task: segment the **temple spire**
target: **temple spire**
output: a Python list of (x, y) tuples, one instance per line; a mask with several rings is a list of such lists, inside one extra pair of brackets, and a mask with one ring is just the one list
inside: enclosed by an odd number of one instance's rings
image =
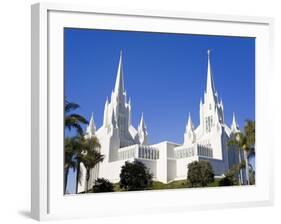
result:
[(231, 130), (234, 132), (238, 132), (239, 131), (239, 127), (236, 121), (235, 114), (233, 111), (233, 117), (231, 126)]
[(123, 69), (122, 54), (122, 49), (120, 52), (119, 64), (118, 67), (117, 76), (115, 84), (115, 86), (114, 90), (115, 94), (120, 95), (124, 93), (125, 92), (124, 87)]
[(192, 122), (190, 113), (189, 112), (188, 121), (186, 127), (186, 132), (189, 132), (187, 131), (192, 130), (193, 132), (194, 126), (193, 128), (193, 123)]
[(143, 113), (142, 113), (140, 122), (139, 127), (140, 130), (145, 131), (146, 131), (146, 126), (144, 120)]
[(96, 127), (95, 125), (93, 113), (92, 113), (89, 124), (86, 131), (87, 135), (90, 137), (94, 135), (95, 135)]
[(103, 124), (105, 127), (108, 123), (108, 98), (107, 96), (104, 108), (104, 115)]
[(189, 145), (194, 143), (196, 137), (194, 131), (193, 123), (192, 122), (190, 113), (189, 112), (188, 121), (186, 127), (186, 129), (184, 135), (184, 145)]
[(128, 101), (128, 104), (130, 108), (131, 106), (131, 96)]
[(147, 139), (148, 135), (146, 126), (144, 121), (143, 112), (142, 114), (139, 126), (138, 127), (138, 132), (140, 144), (145, 145), (146, 145), (148, 140)]
[(214, 83), (212, 75), (211, 64), (210, 53), (210, 49), (207, 50), (208, 57), (208, 61), (207, 76), (207, 81), (206, 92), (207, 94), (211, 94), (213, 97), (215, 94), (215, 90)]

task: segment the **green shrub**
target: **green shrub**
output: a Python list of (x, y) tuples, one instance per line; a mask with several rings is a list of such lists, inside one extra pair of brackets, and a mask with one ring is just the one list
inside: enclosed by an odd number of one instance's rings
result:
[(122, 190), (130, 191), (139, 190), (145, 190), (150, 188), (152, 184), (152, 175), (144, 164), (137, 160), (136, 160), (132, 162), (133, 163), (127, 161), (126, 160), (125, 165), (122, 166), (120, 176), (120, 181), (119, 185)]
[(219, 180), (219, 186), (231, 186), (235, 185), (235, 181), (232, 177), (228, 176), (227, 176), (223, 177), (223, 178)]
[(187, 179), (190, 183), (192, 187), (198, 186), (205, 187), (209, 184), (213, 182), (214, 182), (214, 175), (212, 167), (209, 162), (205, 161), (195, 161), (189, 164), (188, 165), (188, 170)]
[(114, 186), (109, 180), (102, 178), (98, 178), (95, 182), (93, 188), (92, 187), (92, 192), (96, 193), (103, 192), (113, 192), (114, 190)]

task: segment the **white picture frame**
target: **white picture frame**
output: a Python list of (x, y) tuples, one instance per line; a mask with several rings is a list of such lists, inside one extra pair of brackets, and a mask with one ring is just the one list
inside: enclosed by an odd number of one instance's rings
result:
[[(270, 108), (274, 108), (270, 99), (272, 92), (271, 88), (273, 75), (272, 69), (273, 25), (273, 19), (269, 18), (206, 14), (198, 13), (113, 9), (103, 9), (87, 6), (40, 3), (31, 6), (32, 22), (32, 144), (31, 156), (32, 160), (31, 174), (32, 178), (31, 189), (31, 212), (33, 219), (44, 220), (69, 218), (93, 217), (162, 212), (180, 212), (186, 210), (269, 205), (273, 204), (273, 145), (272, 136), (264, 130), (271, 130), (271, 119)], [(257, 173), (257, 181), (255, 186), (199, 189), (187, 189), (103, 194), (68, 196), (63, 196), (63, 150), (62, 146), (63, 110), (63, 44), (62, 31), (63, 27), (98, 28), (106, 29), (167, 32), (235, 36), (250, 36), (256, 38), (256, 105)]]

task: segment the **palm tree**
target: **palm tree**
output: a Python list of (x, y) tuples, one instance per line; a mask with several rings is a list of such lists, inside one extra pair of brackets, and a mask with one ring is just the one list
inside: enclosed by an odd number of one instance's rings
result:
[(84, 149), (84, 141), (85, 141), (84, 137), (80, 135), (81, 136), (77, 136), (76, 138), (78, 146), (76, 151), (74, 159), (75, 159), (76, 163), (76, 193), (78, 193), (78, 188), (79, 184), (81, 181), (81, 170), (80, 163), (82, 162), (83, 158), (84, 157), (86, 153)]
[(97, 137), (93, 137), (89, 139), (85, 139), (83, 135), (83, 131), (82, 124), (88, 124), (88, 121), (84, 117), (80, 115), (75, 113), (70, 113), (74, 110), (78, 109), (80, 106), (76, 103), (70, 102), (65, 99), (65, 108), (64, 106), (65, 114), (65, 129), (71, 130), (73, 128), (77, 130), (78, 136), (71, 138), (66, 138), (65, 143), (65, 155), (64, 174), (65, 182), (64, 190), (66, 193), (67, 180), (69, 169), (72, 168), (76, 171), (76, 193), (78, 193), (78, 186), (81, 179), (80, 164), (83, 163), (87, 171), (87, 175), (86, 177), (87, 183), (87, 187), (90, 175), (90, 170), (98, 164), (98, 163), (103, 161), (104, 156), (99, 153), (96, 149), (100, 147)]
[(104, 156), (100, 154), (101, 153), (96, 150), (101, 147), (100, 146), (98, 139), (94, 136), (88, 139), (87, 139), (82, 136), (79, 139), (80, 149), (75, 158), (77, 162), (76, 186), (76, 193), (78, 193), (78, 185), (81, 180), (80, 165), (82, 163), (83, 163), (86, 169), (86, 187), (85, 191), (87, 191), (88, 182), (90, 177), (90, 170), (95, 167), (98, 163), (103, 161), (104, 157)]
[(250, 182), (249, 165), (248, 160), (250, 156), (255, 154), (255, 121), (250, 120), (246, 120), (246, 123), (244, 127), (245, 143), (243, 147), (244, 155), (246, 163), (246, 172), (247, 184), (250, 184)]
[(228, 145), (233, 147), (237, 150), (238, 156), (238, 164), (233, 166), (233, 170), (237, 170), (236, 171), (238, 174), (238, 179), (239, 185), (242, 185), (243, 181), (242, 171), (241, 166), (242, 163), (241, 154), (242, 149), (240, 143), (240, 132), (236, 132), (238, 133), (233, 134), (230, 139), (228, 143)]
[(75, 138), (66, 138), (65, 141), (65, 148), (64, 165), (64, 193), (66, 193), (67, 184), (69, 169), (72, 168), (75, 172), (77, 165), (77, 164), (76, 160), (73, 159), (75, 155), (77, 149), (76, 148)]
[(100, 148), (100, 145), (98, 140), (95, 136), (85, 140), (84, 147), (85, 152), (86, 152), (82, 158), (81, 156), (81, 161), (84, 165), (86, 169), (86, 184), (85, 193), (88, 189), (88, 187), (90, 176), (90, 170), (95, 167), (98, 163), (103, 161), (104, 157), (104, 155), (100, 154), (100, 152), (96, 149)]
[(65, 128), (68, 128), (66, 129), (71, 130), (73, 127), (77, 131), (79, 135), (83, 135), (83, 129), (81, 126), (81, 124), (88, 124), (88, 122), (84, 117), (80, 115), (75, 113), (71, 113), (72, 111), (77, 109), (80, 107), (79, 104), (72, 102), (70, 102), (65, 99), (65, 109), (64, 107), (65, 113)]
[(246, 120), (246, 124), (244, 128), (245, 135), (247, 139), (248, 155), (248, 157), (252, 155), (255, 155), (255, 121), (250, 120)]
[[(248, 160), (249, 156), (251, 153), (255, 153), (255, 121), (247, 120), (246, 119), (246, 123), (244, 127), (244, 133), (238, 132), (239, 133), (235, 133), (235, 137), (230, 140), (228, 144), (236, 146), (238, 149), (239, 150), (243, 150), (245, 163), (246, 175), (246, 180), (247, 184), (250, 184), (249, 177), (249, 165)], [(239, 158), (241, 161), (240, 153), (239, 151)], [(240, 163), (242, 162), (240, 161), (239, 161)]]
[[(80, 171), (79, 160), (76, 159), (80, 157), (78, 156), (81, 152), (82, 151), (81, 146), (81, 139), (78, 137), (75, 137), (71, 138), (67, 138), (65, 139), (65, 143), (64, 174), (64, 192), (66, 192), (67, 182), (68, 173), (70, 168), (74, 168), (74, 172), (76, 169), (78, 174), (79, 179)], [(76, 129), (77, 133), (81, 136), (83, 135), (83, 129), (80, 124), (88, 124), (88, 122), (84, 117), (80, 115), (75, 113), (71, 113), (72, 111), (77, 109), (80, 107), (77, 103), (71, 102), (70, 102), (65, 99), (65, 103), (64, 108), (65, 116), (64, 121), (65, 125), (64, 128), (70, 130), (73, 128)]]

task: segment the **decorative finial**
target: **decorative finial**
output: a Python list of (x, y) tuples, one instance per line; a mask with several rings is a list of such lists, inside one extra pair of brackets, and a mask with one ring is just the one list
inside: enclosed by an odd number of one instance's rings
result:
[(194, 129), (193, 124), (191, 119), (191, 115), (189, 111), (188, 117), (188, 121), (186, 127), (186, 133), (190, 130), (194, 131), (193, 130), (193, 127)]
[(235, 113), (233, 111), (233, 116), (231, 128), (234, 132), (237, 132), (239, 130), (239, 126), (236, 121)]
[(208, 57), (210, 57), (210, 54), (211, 50), (209, 48), (207, 51)]
[(94, 122), (94, 118), (93, 111), (91, 115), (90, 121), (87, 127), (86, 132), (90, 137), (94, 135), (96, 130), (95, 124)]
[(140, 122), (139, 127), (141, 130), (145, 130), (146, 128), (144, 120), (143, 112), (142, 111), (141, 118)]
[(124, 86), (123, 69), (122, 54), (122, 50), (120, 50), (120, 55), (118, 67), (116, 79), (114, 90), (114, 92), (115, 96), (119, 96), (123, 95), (125, 91)]

